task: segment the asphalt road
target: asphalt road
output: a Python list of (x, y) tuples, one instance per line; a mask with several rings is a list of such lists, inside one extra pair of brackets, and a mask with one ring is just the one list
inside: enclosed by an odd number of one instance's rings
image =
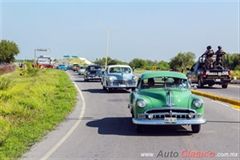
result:
[(237, 100), (240, 100), (240, 84), (230, 84), (229, 83), (228, 88), (224, 89), (220, 86), (222, 85), (215, 85), (212, 87), (204, 86), (204, 88), (199, 88), (196, 90), (203, 92), (210, 93), (212, 94), (221, 96)]
[[(236, 160), (240, 159), (240, 111), (232, 108), (227, 104), (217, 101), (213, 101), (207, 98), (203, 98), (205, 103), (205, 116), (208, 122), (203, 125), (199, 134), (192, 134), (189, 126), (155, 126), (147, 127), (145, 133), (139, 134), (135, 131), (134, 126), (131, 122), (131, 116), (127, 107), (128, 101), (129, 91), (123, 91), (108, 93), (103, 90), (100, 82), (84, 82), (82, 77), (71, 71), (67, 71), (73, 81), (80, 90), (79, 100), (74, 111), (55, 130), (51, 132), (39, 143), (33, 146), (30, 151), (24, 155), (25, 159), (33, 160), (37, 159), (64, 160), (98, 160), (107, 159), (112, 160), (155, 159), (193, 159), (192, 154), (199, 152), (203, 153), (210, 159), (226, 159)], [(212, 158), (208, 157), (214, 153), (216, 155)], [(205, 158), (196, 158), (200, 160)]]

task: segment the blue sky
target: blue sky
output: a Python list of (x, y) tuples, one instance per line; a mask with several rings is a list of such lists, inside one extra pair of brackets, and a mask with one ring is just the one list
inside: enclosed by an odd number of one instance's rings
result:
[(159, 60), (169, 61), (180, 52), (194, 52), (198, 58), (205, 50), (207, 45), (211, 45), (215, 51), (220, 44), (227, 53), (240, 53), (239, 48), (240, 43), (239, 40), (239, 0), (188, 0), (162, 1), (158, 0), (152, 1), (122, 1), (82, 1), (78, 0), (72, 1), (56, 1), (50, 0), (46, 1), (42, 0), (35, 1), (25, 0), (0, 0), (0, 38), (14, 42), (18, 45), (20, 52), (16, 59), (34, 59), (34, 49), (39, 48), (50, 48), (51, 52), (42, 52), (38, 51), (36, 55), (50, 55), (56, 59), (60, 59), (65, 55), (75, 55), (87, 58), (93, 61), (97, 58), (103, 58), (106, 54), (106, 44), (107, 30), (95, 24), (99, 24), (107, 28), (118, 27), (110, 31), (108, 49), (108, 55), (112, 58), (128, 62), (136, 58), (154, 60), (161, 61)]

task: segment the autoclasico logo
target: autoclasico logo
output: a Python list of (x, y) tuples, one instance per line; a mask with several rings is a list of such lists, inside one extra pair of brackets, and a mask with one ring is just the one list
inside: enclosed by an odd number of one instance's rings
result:
[[(180, 157), (183, 158), (214, 158), (215, 154), (214, 152), (210, 151), (194, 151), (186, 150), (182, 150), (180, 153)], [(159, 158), (175, 158), (179, 157), (179, 153), (177, 152), (172, 151), (170, 152), (164, 152), (161, 150), (160, 150), (157, 156)]]

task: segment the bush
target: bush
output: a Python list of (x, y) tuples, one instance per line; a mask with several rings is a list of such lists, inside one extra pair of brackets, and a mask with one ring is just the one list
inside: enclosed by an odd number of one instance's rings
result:
[(240, 65), (237, 65), (234, 70), (236, 71), (240, 71)]
[(9, 88), (12, 84), (12, 80), (8, 78), (4, 77), (0, 77), (0, 90), (5, 90)]
[(233, 80), (233, 77), (237, 77), (235, 78), (240, 79), (240, 71), (238, 70), (233, 70), (235, 71), (231, 71), (231, 77)]

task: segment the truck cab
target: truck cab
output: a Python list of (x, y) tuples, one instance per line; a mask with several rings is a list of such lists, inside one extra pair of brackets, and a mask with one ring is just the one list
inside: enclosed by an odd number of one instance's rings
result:
[(39, 57), (37, 60), (37, 67), (40, 68), (53, 68), (53, 65), (51, 59), (42, 57)]

